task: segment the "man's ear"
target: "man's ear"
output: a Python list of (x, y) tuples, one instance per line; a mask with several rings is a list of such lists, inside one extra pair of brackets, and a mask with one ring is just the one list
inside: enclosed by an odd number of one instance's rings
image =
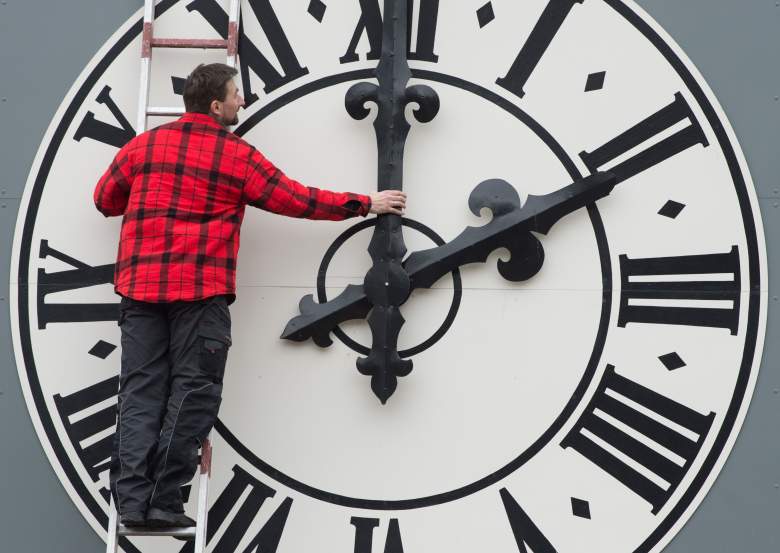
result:
[(220, 102), (216, 100), (213, 100), (210, 105), (210, 112), (216, 115), (221, 115), (221, 109)]

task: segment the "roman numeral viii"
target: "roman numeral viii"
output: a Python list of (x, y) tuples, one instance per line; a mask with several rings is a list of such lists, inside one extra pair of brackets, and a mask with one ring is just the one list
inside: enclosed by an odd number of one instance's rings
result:
[[(714, 419), (714, 412), (704, 415), (616, 373), (613, 366), (608, 365), (596, 393), (582, 416), (560, 444), (564, 448), (573, 448), (651, 504), (653, 513), (657, 514), (680, 483), (697, 455)], [(605, 445), (622, 454), (623, 459), (610, 451)]]
[[(109, 469), (111, 450), (115, 431), (100, 438), (95, 437), (105, 434), (109, 430), (116, 430), (116, 399), (119, 383), (119, 377), (115, 376), (65, 396), (58, 394), (53, 397), (56, 408), (69, 439), (83, 465), (94, 482), (97, 482), (101, 474)], [(86, 416), (81, 415), (104, 401), (106, 406)], [(104, 488), (100, 492), (108, 503), (108, 490)]]
[[(736, 245), (727, 253), (638, 259), (630, 259), (625, 255), (620, 255), (621, 283), (621, 296), (618, 325), (623, 327), (630, 323), (647, 323), (726, 328), (734, 335), (738, 332), (740, 296), (740, 276), (739, 253)], [(720, 300), (731, 304), (726, 307), (698, 307), (671, 305), (640, 305), (636, 303), (651, 303), (655, 300), (671, 300), (682, 302), (686, 300)], [(672, 280), (671, 276), (693, 275), (700, 276), (702, 280)]]
[[(214, 553), (233, 553), (238, 550), (239, 544), (247, 533), (259, 510), (266, 500), (275, 496), (276, 490), (259, 481), (238, 465), (234, 465), (232, 478), (209, 510), (206, 536), (210, 551)], [(287, 496), (269, 517), (255, 536), (243, 551), (247, 553), (251, 552), (266, 553), (276, 553), (293, 501)], [(228, 516), (248, 489), (249, 492), (241, 503), (232, 519), (228, 520)], [(192, 553), (194, 549), (194, 542), (190, 542), (181, 549), (179, 553)], [(224, 532), (215, 546), (211, 543), (218, 530), (224, 527)]]
[(37, 288), (38, 327), (43, 330), (49, 322), (73, 322), (118, 321), (118, 302), (108, 303), (46, 303), (45, 299), (48, 294), (105, 284), (113, 283), (114, 263), (96, 266), (90, 266), (49, 246), (48, 240), (41, 240), (39, 256), (42, 260), (50, 256), (70, 265), (74, 269), (48, 273), (42, 268), (38, 269)]
[(583, 152), (579, 155), (591, 172), (599, 170), (640, 145), (657, 137), (687, 119), (690, 124), (606, 170), (615, 174), (618, 184), (660, 163), (697, 144), (707, 147), (708, 142), (701, 127), (687, 102), (680, 93), (676, 93), (674, 101), (592, 152)]

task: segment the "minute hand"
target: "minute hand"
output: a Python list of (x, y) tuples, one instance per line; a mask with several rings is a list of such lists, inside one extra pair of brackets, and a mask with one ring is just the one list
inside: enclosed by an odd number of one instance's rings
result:
[(411, 288), (428, 288), (444, 275), (463, 265), (478, 262), (485, 262), (491, 253), (501, 247), (509, 248), (511, 255), (510, 261), (499, 261), (498, 269), (503, 277), (511, 281), (527, 280), (540, 269), (544, 256), (540, 243), (529, 231), (546, 234), (555, 223), (566, 215), (608, 195), (616, 185), (616, 177), (610, 173), (598, 172), (549, 194), (540, 196), (530, 195), (522, 207), (516, 190), (508, 183), (502, 180), (490, 180), (482, 182), (474, 189), (469, 198), (469, 206), (472, 212), (479, 215), (481, 208), (488, 207), (493, 213), (493, 220), (481, 227), (468, 227), (450, 242), (438, 247), (413, 253), (404, 261), (404, 266), (411, 279)]

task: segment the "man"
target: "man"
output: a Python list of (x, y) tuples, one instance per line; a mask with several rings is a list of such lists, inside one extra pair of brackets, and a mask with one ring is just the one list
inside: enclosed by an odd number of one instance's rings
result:
[(238, 122), (237, 114), (244, 102), (233, 79), (237, 71), (224, 64), (199, 65), (187, 79), (184, 89), (185, 114), (179, 119), (137, 136), (121, 149), (94, 190), (95, 205), (106, 216), (123, 216), (114, 280), (115, 290), (121, 297), (119, 322), (122, 348), (117, 428), (110, 467), (110, 484), (122, 525), (129, 526), (192, 526), (195, 522), (184, 514), (180, 487), (191, 480), (197, 468), (197, 450), (214, 424), (221, 401), (222, 383), (231, 336), (229, 305), (234, 301), (239, 232), (246, 205), (293, 217), (336, 220), (372, 213), (402, 214), (407, 196), (397, 190), (366, 195), (313, 189), (288, 178), (252, 146), (227, 129)]

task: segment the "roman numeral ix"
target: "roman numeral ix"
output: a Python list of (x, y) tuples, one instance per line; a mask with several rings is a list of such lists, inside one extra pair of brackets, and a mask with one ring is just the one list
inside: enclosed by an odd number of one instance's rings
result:
[(42, 260), (50, 256), (70, 265), (74, 269), (48, 273), (42, 268), (38, 269), (37, 288), (38, 328), (45, 329), (48, 323), (73, 322), (116, 321), (119, 315), (118, 302), (108, 303), (46, 303), (45, 299), (48, 294), (113, 283), (114, 263), (97, 266), (90, 266), (49, 246), (48, 240), (41, 240), (39, 256)]

